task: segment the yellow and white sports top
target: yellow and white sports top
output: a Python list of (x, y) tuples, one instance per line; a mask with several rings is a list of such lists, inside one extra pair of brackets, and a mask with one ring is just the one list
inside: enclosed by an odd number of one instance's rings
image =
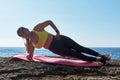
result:
[(34, 44), (35, 43), (32, 43), (35, 48), (39, 48), (43, 47), (48, 37), (48, 32), (44, 30), (42, 31), (38, 31), (34, 30), (31, 32), (35, 32), (35, 33), (39, 38), (38, 43)]

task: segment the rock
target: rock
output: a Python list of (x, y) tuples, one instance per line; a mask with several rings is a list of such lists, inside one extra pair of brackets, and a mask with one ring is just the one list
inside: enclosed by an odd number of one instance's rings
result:
[(0, 61), (0, 80), (82, 80), (80, 79), (89, 80), (116, 80), (120, 79), (120, 60), (111, 60), (109, 65), (100, 67), (75, 67), (62, 65), (54, 64), (43, 63), (29, 62), (22, 61), (18, 60), (14, 61), (9, 61), (9, 58), (2, 58), (1, 56)]

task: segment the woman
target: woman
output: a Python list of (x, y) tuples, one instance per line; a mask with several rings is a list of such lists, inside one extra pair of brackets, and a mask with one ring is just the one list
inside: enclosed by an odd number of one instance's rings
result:
[[(49, 50), (56, 54), (63, 56), (73, 57), (76, 58), (81, 59), (87, 61), (99, 61), (103, 63), (104, 64), (106, 64), (106, 61), (110, 59), (110, 58), (109, 54), (108, 56), (106, 55), (102, 55), (97, 52), (90, 49), (82, 46), (77, 43), (68, 37), (66, 36), (60, 35), (60, 33), (56, 26), (54, 24), (51, 20), (47, 20), (47, 21), (40, 23), (35, 26), (32, 31), (29, 31), (27, 28), (21, 27), (17, 30), (17, 34), (21, 37), (25, 39), (26, 39), (26, 45), (25, 43), (27, 54), (28, 52), (27, 58), (31, 60), (32, 60), (33, 55), (35, 47), (36, 48), (40, 48), (44, 47), (44, 48)], [(49, 25), (55, 30), (56, 34), (56, 35), (51, 34), (44, 30), (45, 27), (49, 26)], [(84, 55), (85, 53), (88, 54), (93, 55), (91, 56), (96, 56), (96, 57), (92, 57)], [(101, 57), (99, 58), (95, 58), (97, 57)]]

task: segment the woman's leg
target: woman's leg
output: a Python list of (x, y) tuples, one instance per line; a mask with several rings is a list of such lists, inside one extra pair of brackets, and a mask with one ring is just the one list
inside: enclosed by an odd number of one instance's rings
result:
[[(78, 51), (76, 52), (80, 52), (75, 55), (79, 54), (83, 57), (83, 59), (84, 60), (85, 60), (84, 57), (85, 58), (86, 58), (89, 56), (86, 56), (82, 54), (79, 53), (81, 52), (86, 53), (94, 56), (98, 56), (102, 58), (97, 59), (96, 57), (96, 61), (99, 61), (103, 63), (104, 64), (106, 64), (106, 60), (110, 60), (110, 55), (106, 56), (107, 55), (103, 55), (89, 48), (84, 47), (80, 45), (71, 39), (67, 37), (66, 37), (65, 41), (67, 41), (65, 43), (67, 47), (72, 48), (72, 49)], [(92, 61), (95, 61), (95, 57), (94, 59), (92, 59), (92, 58), (94, 57), (90, 57), (86, 60), (88, 61), (92, 60), (90, 59), (94, 60)], [(78, 56), (79, 56), (80, 55), (78, 55)]]
[(64, 56), (73, 57), (79, 59), (81, 59), (87, 61), (97, 61), (97, 58), (88, 56), (85, 55), (72, 49), (69, 49), (65, 48), (67, 49), (62, 51), (64, 51)]
[[(51, 51), (59, 55), (63, 56), (74, 57), (75, 58), (81, 59), (86, 61), (96, 61), (96, 58), (93, 57), (90, 57), (82, 54), (81, 52), (79, 52), (74, 49), (71, 48), (71, 46), (68, 46), (68, 43), (71, 44), (71, 43), (69, 43), (69, 41), (66, 38), (65, 36), (61, 36), (61, 38), (58, 40), (55, 39), (53, 40), (49, 49)], [(68, 41), (68, 42), (67, 42)]]
[(101, 61), (103, 63), (107, 62), (106, 61), (106, 60), (94, 58), (95, 57), (90, 57), (82, 54), (81, 52), (87, 53), (95, 56), (101, 55), (100, 54), (92, 50), (81, 46), (75, 42), (71, 39), (67, 37), (63, 36), (60, 36), (62, 37), (58, 40), (57, 40), (54, 38), (49, 48), (50, 52), (51, 50), (52, 52), (62, 56), (66, 56), (78, 58), (86, 61)]
[(70, 48), (76, 50), (77, 52), (81, 52), (89, 54), (94, 56), (98, 56), (101, 57), (102, 55), (95, 51), (89, 48), (84, 47), (80, 45), (68, 37), (64, 37), (65, 39), (65, 45)]
[(89, 48), (84, 47), (80, 45), (71, 39), (69, 37), (67, 42), (66, 40), (67, 45), (74, 49), (75, 50), (79, 52), (81, 52), (86, 53), (91, 55), (100, 57), (104, 59), (105, 60), (110, 60), (111, 56), (112, 55), (103, 55)]

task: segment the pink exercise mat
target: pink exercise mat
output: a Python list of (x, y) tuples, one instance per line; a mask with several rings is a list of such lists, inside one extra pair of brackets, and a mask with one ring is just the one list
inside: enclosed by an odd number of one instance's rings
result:
[[(34, 55), (33, 58), (33, 62), (42, 62), (56, 64), (60, 64), (72, 66), (84, 66), (88, 67), (97, 66), (102, 66), (97, 62), (89, 62), (81, 60), (75, 60), (69, 59), (59, 58), (53, 57), (49, 57), (38, 55)], [(18, 59), (26, 61), (31, 61), (27, 59), (26, 56), (27, 55), (18, 55), (11, 57), (11, 59), (9, 60), (13, 60)]]

